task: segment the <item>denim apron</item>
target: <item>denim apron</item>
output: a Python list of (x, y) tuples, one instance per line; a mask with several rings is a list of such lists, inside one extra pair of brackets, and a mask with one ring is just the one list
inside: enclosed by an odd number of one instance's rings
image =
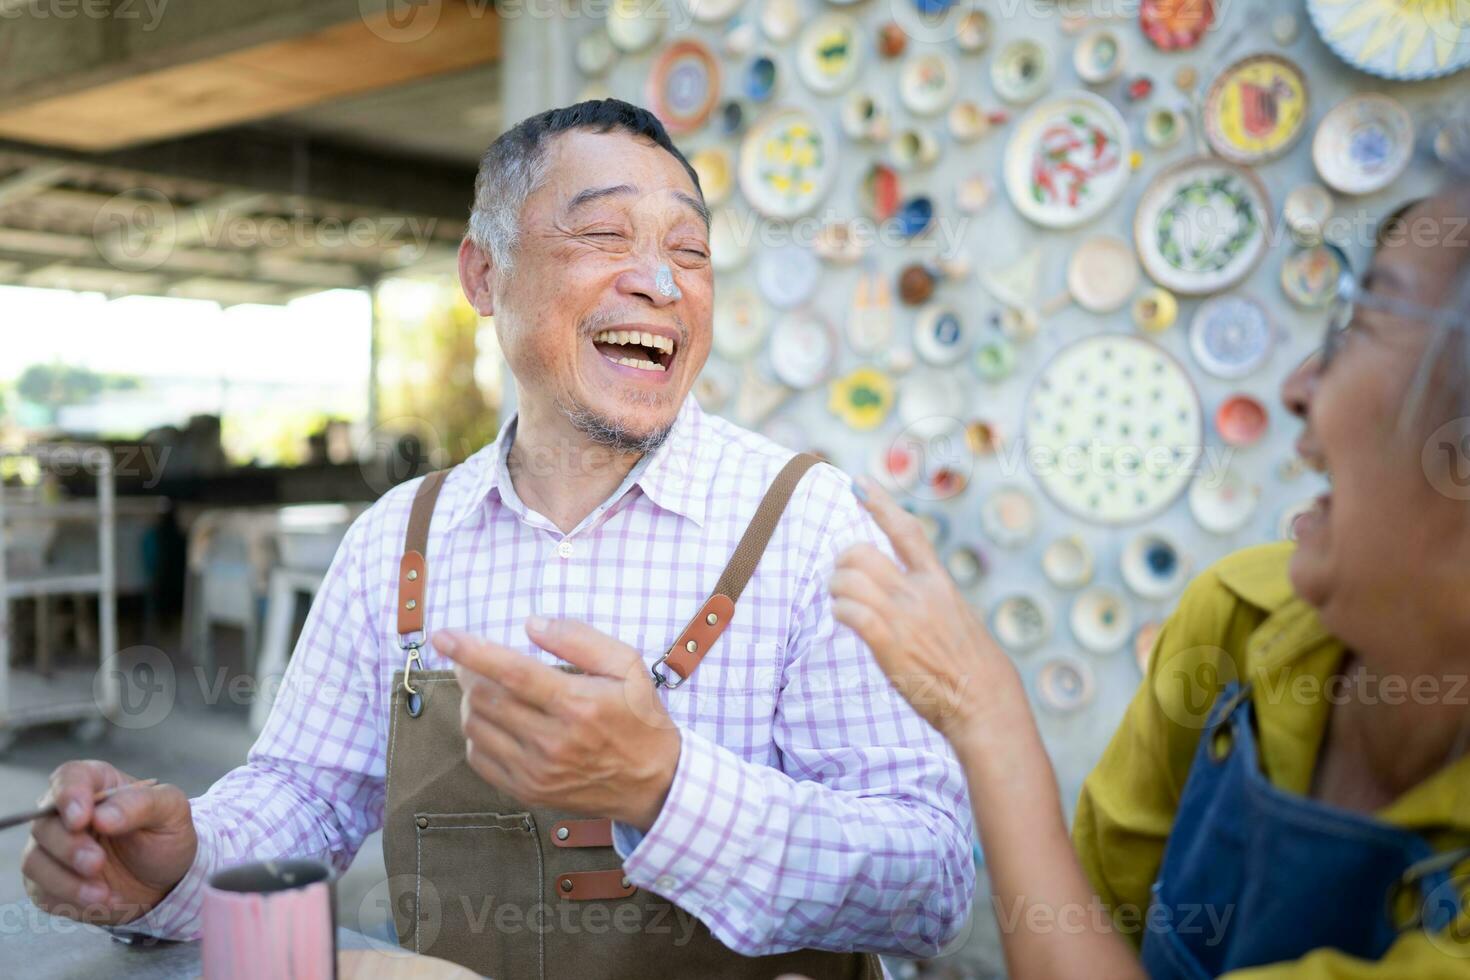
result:
[(1151, 978), (1207, 978), (1238, 969), (1298, 959), (1316, 948), (1331, 948), (1367, 961), (1379, 960), (1405, 928), (1440, 932), (1456, 918), (1461, 900), (1451, 876), (1455, 865), (1470, 857), (1470, 849), (1438, 853), (1417, 833), (1276, 788), (1260, 770), (1249, 685), (1229, 684), (1219, 696), (1199, 743), (1154, 886), (1141, 959)]

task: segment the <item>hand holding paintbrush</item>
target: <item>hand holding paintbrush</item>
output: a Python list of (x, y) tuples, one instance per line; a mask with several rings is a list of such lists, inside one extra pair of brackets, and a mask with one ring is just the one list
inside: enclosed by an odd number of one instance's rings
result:
[(34, 812), (6, 818), (3, 827), (29, 821), (32, 831), (20, 864), (28, 895), (40, 909), (98, 924), (119, 925), (136, 919), (162, 900), (192, 866), (198, 845), (188, 799), (178, 787), (151, 780), (136, 781), (105, 762), (92, 760), (63, 763), (52, 775), (49, 804)]

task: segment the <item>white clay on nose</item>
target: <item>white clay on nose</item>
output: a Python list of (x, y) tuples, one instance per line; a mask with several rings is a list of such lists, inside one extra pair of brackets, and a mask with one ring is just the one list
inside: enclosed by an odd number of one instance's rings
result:
[(673, 277), (672, 269), (666, 264), (660, 264), (655, 274), (655, 287), (662, 296), (675, 299), (682, 298), (682, 292)]

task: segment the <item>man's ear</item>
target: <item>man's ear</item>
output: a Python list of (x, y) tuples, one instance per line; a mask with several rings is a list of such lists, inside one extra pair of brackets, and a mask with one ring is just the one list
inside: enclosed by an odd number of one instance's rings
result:
[(494, 293), (498, 271), (489, 253), (477, 245), (467, 235), (461, 242), (458, 254), (458, 268), (461, 285), (466, 297), (478, 315), (488, 317), (494, 314)]

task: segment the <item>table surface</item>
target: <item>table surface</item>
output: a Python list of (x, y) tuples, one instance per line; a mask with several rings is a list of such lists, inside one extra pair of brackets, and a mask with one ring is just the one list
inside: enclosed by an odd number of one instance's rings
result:
[[(150, 980), (195, 980), (201, 974), (201, 954), (199, 942), (153, 942), (135, 945), (122, 942), (103, 929), (45, 913), (28, 901), (0, 905), (0, 964), (25, 964), (23, 975), (38, 980), (130, 980), (135, 977)], [(398, 950), (397, 946), (340, 926), (337, 933), (338, 950)]]

